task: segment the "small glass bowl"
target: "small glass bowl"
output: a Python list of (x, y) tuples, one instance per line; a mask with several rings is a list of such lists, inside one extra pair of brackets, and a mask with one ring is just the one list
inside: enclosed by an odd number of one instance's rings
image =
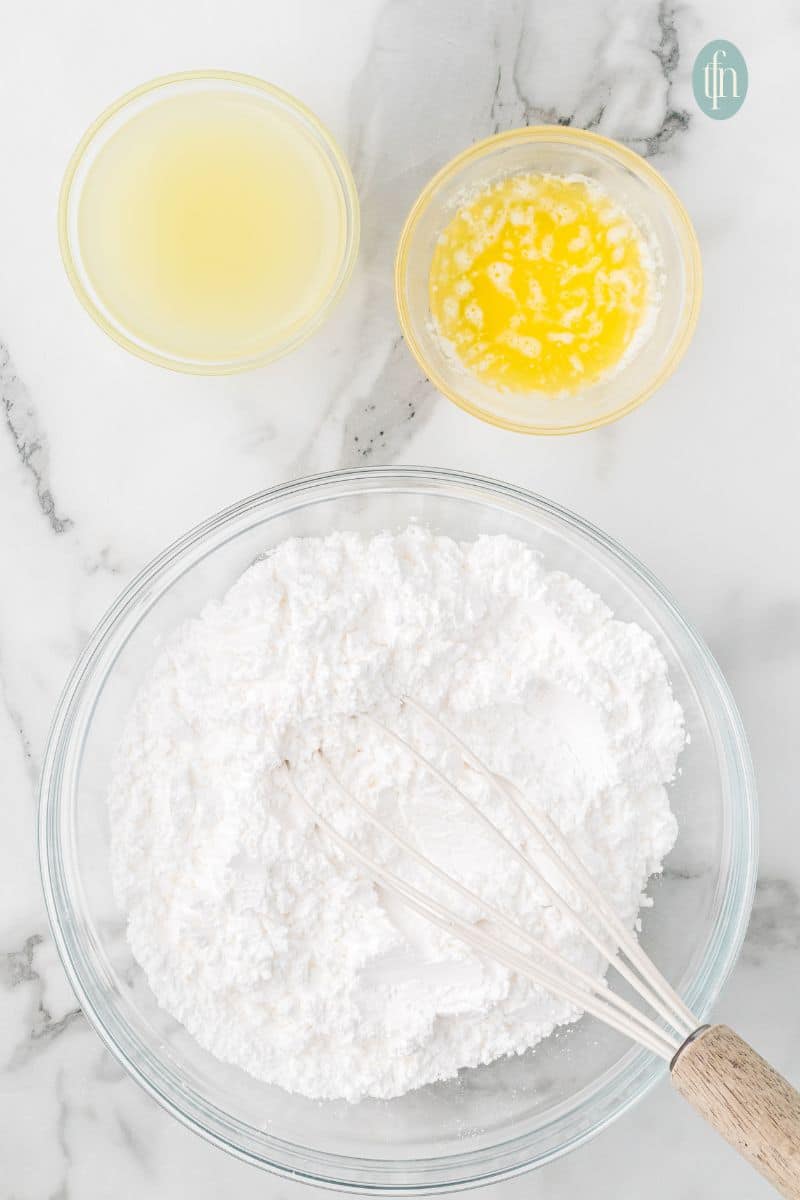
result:
[(554, 504), (508, 484), (435, 468), (379, 467), (330, 473), (272, 488), (215, 515), (164, 551), (124, 591), (97, 627), (66, 685), (51, 731), (40, 785), (39, 854), (48, 914), (62, 961), (86, 1017), (130, 1075), (186, 1126), (246, 1161), (291, 1178), (362, 1193), (401, 1195), (453, 1190), (509, 1177), (541, 1165), (582, 1143), (639, 1100), (666, 1071), (665, 1063), (590, 1017), (564, 1028), (524, 1055), (506, 1058), (389, 1101), (315, 1102), (261, 1082), (211, 1056), (157, 1003), (127, 943), (124, 917), (110, 888), (107, 796), (112, 758), (135, 693), (159, 652), (159, 641), (225, 591), (252, 562), (286, 538), (350, 529), (368, 534), (418, 521), (459, 540), (497, 532), (520, 539), (542, 555), (548, 567), (572, 573), (602, 595), (620, 619), (636, 621), (651, 633), (664, 653), (690, 738), (670, 793), (680, 832), (661, 876), (649, 882), (654, 905), (642, 911), (641, 943), (702, 1022), (738, 955), (748, 921), (757, 868), (755, 790), (744, 732), (727, 686), (707, 649), (648, 571), (606, 535)]
[[(291, 95), (258, 77), (223, 71), (205, 70), (185, 72), (153, 79), (121, 97), (101, 114), (83, 136), (66, 169), (59, 201), (58, 226), (61, 254), (70, 283), (87, 312), (108, 335), (132, 353), (152, 363), (183, 372), (207, 375), (228, 374), (264, 365), (298, 347), (323, 323), (348, 284), (357, 258), (359, 235), (359, 202), (349, 163), (329, 132), (309, 109)], [(342, 250), (339, 267), (327, 293), (315, 309), (308, 312), (303, 322), (292, 327), (283, 339), (270, 344), (254, 356), (219, 360), (185, 358), (138, 337), (106, 306), (97, 291), (82, 258), (78, 222), (82, 189), (95, 158), (112, 135), (126, 122), (147, 107), (177, 95), (210, 91), (255, 95), (260, 102), (276, 109), (295, 123), (298, 135), (313, 143), (329, 167), (341, 197)]]
[[(690, 342), (698, 316), (702, 287), (701, 259), (696, 235), (684, 207), (663, 178), (640, 156), (612, 140), (590, 132), (558, 126), (534, 126), (499, 134), (474, 144), (440, 170), (425, 187), (410, 212), (401, 235), (395, 265), (395, 293), (400, 322), (406, 341), (422, 370), (440, 392), (469, 413), (495, 425), (518, 432), (541, 434), (578, 433), (612, 422), (633, 410), (655, 391), (673, 371)], [(567, 176), (577, 174), (597, 181), (638, 224), (657, 252), (657, 275), (660, 297), (652, 330), (637, 352), (619, 370), (574, 395), (554, 397), (540, 392), (502, 392), (485, 384), (445, 351), (434, 327), (428, 292), (429, 273), (436, 241), (469, 194), (507, 176), (524, 172), (539, 172)]]

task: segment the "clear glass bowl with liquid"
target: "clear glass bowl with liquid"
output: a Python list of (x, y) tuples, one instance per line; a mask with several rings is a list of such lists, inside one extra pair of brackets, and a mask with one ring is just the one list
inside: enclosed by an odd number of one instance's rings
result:
[[(407, 345), (423, 371), (440, 392), (475, 417), (516, 432), (546, 435), (583, 432), (611, 422), (634, 410), (659, 388), (675, 369), (691, 341), (698, 317), (702, 290), (702, 268), (698, 241), (690, 220), (676, 193), (646, 160), (619, 143), (589, 131), (557, 126), (530, 126), (501, 133), (475, 143), (444, 166), (426, 185), (409, 213), (400, 238), (395, 265), (395, 293), (399, 319)], [(429, 297), (429, 275), (436, 242), (466, 199), (494, 182), (523, 173), (540, 173), (593, 180), (639, 225), (656, 252), (659, 297), (653, 326), (643, 344), (625, 365), (574, 393), (560, 397), (538, 392), (500, 391), (466, 369), (446, 349), (435, 328)]]
[(152, 80), (121, 97), (100, 115), (83, 136), (66, 169), (60, 196), (58, 223), (60, 247), (67, 275), (81, 303), (101, 328), (127, 350), (157, 365), (194, 374), (225, 374), (260, 366), (298, 347), (321, 325), (345, 290), (355, 264), (359, 238), (359, 205), (354, 179), (342, 151), (314, 113), (288, 93), (259, 78), (225, 71), (189, 71)]
[(538, 1166), (584, 1142), (644, 1095), (666, 1071), (663, 1063), (589, 1017), (563, 1030), (524, 1055), (496, 1062), (390, 1101), (320, 1103), (289, 1095), (211, 1057), (157, 1004), (127, 945), (123, 915), (114, 901), (108, 871), (109, 832), (106, 803), (111, 757), (134, 694), (157, 654), (156, 641), (221, 593), (257, 558), (286, 538), (349, 529), (371, 532), (419, 521), (459, 539), (504, 532), (539, 549), (550, 567), (563, 568), (600, 593), (620, 618), (636, 621), (653, 634), (665, 655), (691, 738), (670, 796), (681, 830), (663, 875), (649, 885), (655, 906), (643, 912), (642, 945), (703, 1020), (737, 957), (749, 917), (756, 872), (756, 810), (753, 777), (743, 729), (727, 686), (708, 651), (646, 569), (601, 532), (550, 502), (506, 484), (455, 472), (421, 468), (384, 467), (330, 473), (264, 491), (214, 516), (164, 551), (125, 590), (96, 629), (66, 686), (55, 717), (42, 776), (39, 829), (41, 870), (50, 920), (67, 973), (88, 1019), (126, 1070), (173, 1115), (204, 1137), (256, 1166), (325, 1186), (382, 1193), (430, 1193), (495, 1181)]

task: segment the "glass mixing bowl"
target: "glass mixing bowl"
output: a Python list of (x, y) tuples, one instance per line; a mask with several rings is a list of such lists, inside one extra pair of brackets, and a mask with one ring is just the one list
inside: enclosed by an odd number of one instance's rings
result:
[[(660, 174), (642, 157), (613, 140), (583, 130), (556, 126), (534, 126), (495, 135), (475, 144), (444, 166), (423, 190), (409, 214), (400, 238), (395, 267), (395, 293), (400, 323), (408, 345), (426, 375), (441, 393), (474, 416), (519, 433), (564, 434), (586, 431), (623, 417), (650, 396), (674, 370), (692, 338), (699, 311), (702, 288), (701, 259), (696, 235), (682, 203)], [(437, 240), (468, 195), (499, 179), (524, 172), (579, 175), (595, 180), (637, 223), (656, 252), (659, 298), (653, 327), (642, 345), (624, 366), (575, 394), (554, 397), (538, 392), (502, 392), (487, 385), (447, 354), (434, 328), (428, 293), (430, 266)]]
[(691, 738), (671, 793), (681, 832), (662, 877), (650, 883), (655, 907), (643, 911), (642, 944), (703, 1020), (737, 957), (748, 921), (756, 870), (756, 809), (752, 773), (742, 725), (728, 690), (710, 654), (651, 575), (607, 536), (550, 502), (503, 483), (445, 470), (382, 467), (330, 473), (266, 490), (214, 516), (164, 551), (127, 588), (100, 623), (71, 675), (57, 710), (42, 775), (39, 831), (41, 868), (50, 921), (66, 971), (87, 1017), (126, 1070), (172, 1114), (211, 1141), (250, 1163), (321, 1185), (382, 1193), (423, 1193), (485, 1183), (541, 1165), (585, 1141), (638, 1100), (665, 1071), (663, 1063), (589, 1017), (563, 1030), (523, 1056), (508, 1058), (390, 1101), (312, 1102), (256, 1080), (204, 1052), (177, 1022), (159, 1008), (127, 946), (124, 917), (113, 898), (107, 866), (109, 834), (106, 800), (111, 758), (135, 692), (158, 652), (158, 641), (231, 584), (248, 565), (287, 537), (324, 534), (341, 528), (373, 532), (418, 521), (459, 539), (504, 532), (537, 548), (550, 566), (572, 573), (602, 595), (618, 616), (648, 628), (662, 648)]

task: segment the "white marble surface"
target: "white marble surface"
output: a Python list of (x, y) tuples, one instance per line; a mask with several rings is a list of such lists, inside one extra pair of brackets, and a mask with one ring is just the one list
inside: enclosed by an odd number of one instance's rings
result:
[[(717, 1010), (795, 1079), (800, 1079), (800, 806), (797, 802), (800, 627), (797, 296), (798, 286), (796, 121), (778, 67), (800, 35), (797, 8), (787, 0), (731, 5), (722, 0), (571, 0), (293, 0), (143, 0), (125, 5), (96, 0), (34, 4), (11, 0), (0, 15), (0, 759), (3, 795), (0, 846), (0, 1200), (106, 1200), (284, 1196), (304, 1190), (237, 1163), (180, 1128), (126, 1078), (77, 1011), (48, 935), (34, 854), (35, 787), (52, 707), (65, 675), (95, 622), (124, 583), (165, 543), (209, 513), (251, 491), (307, 471), (360, 462), (417, 462), (472, 469), (524, 484), (579, 511), (620, 539), (656, 571), (709, 641), (732, 685), (750, 736), (760, 789), (763, 832), (759, 890), (745, 952)], [(425, 385), (400, 340), (392, 304), (390, 266), (402, 216), (424, 180), (457, 149), (495, 130), (541, 120), (564, 120), (616, 136), (648, 155), (680, 192), (699, 230), (706, 273), (705, 303), (694, 344), (676, 375), (644, 408), (613, 427), (571, 439), (526, 439), (476, 423)], [(301, 96), (327, 120), (350, 154), (362, 199), (364, 236), (356, 280), (330, 324), (295, 356), (248, 376), (205, 380), (169, 374), (130, 358), (91, 324), (69, 289), (56, 251), (55, 206), (61, 171), (79, 133), (110, 99), (149, 76), (202, 65), (228, 67), (265, 76)], [(662, 1087), (599, 1139), (540, 1173), (491, 1190), (528, 1197), (767, 1197), (771, 1192)], [(740, 114), (723, 124), (697, 112), (689, 73), (695, 53), (712, 36), (733, 39), (749, 62), (752, 90)]]

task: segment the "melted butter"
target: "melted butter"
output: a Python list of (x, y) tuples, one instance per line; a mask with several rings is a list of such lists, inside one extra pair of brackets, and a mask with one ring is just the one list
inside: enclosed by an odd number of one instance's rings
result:
[(429, 283), (430, 308), (439, 334), (463, 365), (489, 385), (505, 390), (571, 393), (612, 373), (618, 367), (651, 309), (653, 284), (649, 255), (638, 226), (597, 184), (580, 178), (526, 173), (500, 180), (463, 205), (439, 238), (432, 261)]

